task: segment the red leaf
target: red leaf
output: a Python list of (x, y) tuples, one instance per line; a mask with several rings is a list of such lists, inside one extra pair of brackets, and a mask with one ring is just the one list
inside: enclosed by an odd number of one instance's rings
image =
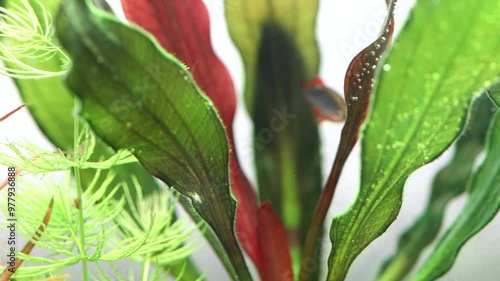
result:
[(259, 245), (262, 250), (262, 266), (261, 277), (263, 281), (293, 281), (293, 274), (290, 255), (287, 238), (286, 231), (279, 217), (273, 210), (269, 202), (264, 201), (257, 212), (258, 222)]
[(231, 186), (238, 203), (235, 226), (239, 242), (259, 269), (261, 260), (257, 236), (257, 203), (256, 196), (250, 184), (240, 168), (234, 148), (232, 125), (236, 108), (236, 98), (234, 86), (228, 71), (215, 54), (210, 41), (210, 27), (209, 14), (202, 0), (121, 0), (126, 17), (129, 21), (140, 26), (155, 36), (162, 46), (189, 67), (190, 71), (198, 85), (213, 102), (225, 126), (231, 145), (230, 160)]

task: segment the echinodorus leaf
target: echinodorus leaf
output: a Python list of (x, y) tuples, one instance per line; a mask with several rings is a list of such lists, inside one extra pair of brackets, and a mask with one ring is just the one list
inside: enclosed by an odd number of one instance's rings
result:
[(159, 45), (143, 32), (119, 22), (116, 18), (98, 10), (85, 1), (72, 0), (63, 4), (56, 23), (58, 36), (73, 60), (73, 67), (65, 82), (82, 101), (82, 113), (99, 136), (115, 149), (130, 149), (147, 171), (191, 199), (194, 208), (215, 232), (233, 264), (239, 280), (251, 280), (234, 234), (235, 202), (230, 193), (228, 165), (229, 159), (229, 145), (223, 125), (212, 102), (201, 92), (184, 66), (173, 56), (163, 51)]
[[(315, 206), (321, 192), (320, 137), (312, 105), (306, 101), (302, 85), (318, 77), (319, 61), (319, 51), (315, 36), (316, 18), (319, 4), (319, 0), (300, 0), (294, 1), (272, 0), (243, 0), (239, 1), (225, 0), (225, 14), (230, 34), (243, 59), (245, 74), (245, 103), (254, 124), (254, 149), (258, 189), (261, 201), (269, 201), (277, 215), (281, 218), (287, 231), (292, 255), (292, 262), (294, 269), (298, 269), (307, 230), (311, 222)], [(320, 268), (319, 264), (312, 271), (308, 281), (318, 280)], [(319, 246), (318, 239), (314, 243)]]
[(411, 271), (424, 250), (436, 239), (442, 226), (447, 207), (452, 200), (465, 192), (467, 184), (473, 176), (475, 160), (484, 149), (488, 128), (496, 109), (487, 94), (483, 94), (473, 101), (466, 128), (454, 146), (454, 154), (450, 162), (437, 173), (432, 184), (431, 197), (423, 214), (417, 219), (413, 225), (400, 236), (395, 254), (385, 262), (378, 277), (380, 281), (394, 281), (403, 280), (407, 274)]
[(472, 98), (492, 81), (498, 80), (500, 70), (498, 60), (499, 43), (497, 26), (500, 19), (500, 2), (488, 0), (472, 2), (464, 0), (443, 0), (439, 1), (423, 0), (418, 2), (388, 55), (376, 86), (373, 104), (368, 115), (362, 141), (362, 163), (360, 189), (355, 202), (347, 211), (333, 219), (330, 235), (334, 247), (329, 259), (330, 271), (329, 280), (343, 280), (354, 258), (375, 239), (384, 233), (396, 218), (401, 206), (404, 183), (411, 173), (442, 154), (459, 135), (464, 126), (466, 114)]
[(452, 266), (462, 246), (473, 236), (486, 226), (497, 214), (500, 208), (500, 111), (496, 112), (489, 129), (489, 133), (486, 145), (486, 158), (474, 175), (467, 188), (467, 201), (462, 211), (440, 240), (432, 253), (412, 280), (417, 281), (435, 280), (449, 270)]
[(225, 126), (231, 144), (230, 163), (231, 188), (237, 200), (237, 211), (235, 226), (240, 244), (256, 265), (260, 269), (260, 250), (258, 246), (258, 241), (256, 228), (257, 220), (256, 216), (257, 208), (257, 202), (255, 193), (240, 167), (236, 153), (233, 135), (233, 122), (236, 110), (236, 92), (230, 74), (213, 50), (210, 35), (210, 20), (207, 8), (202, 0), (168, 0), (164, 1), (148, 0), (121, 0), (125, 15), (129, 21), (143, 28), (154, 36), (166, 51), (174, 55), (188, 67), (195, 81), (200, 88), (213, 102)]

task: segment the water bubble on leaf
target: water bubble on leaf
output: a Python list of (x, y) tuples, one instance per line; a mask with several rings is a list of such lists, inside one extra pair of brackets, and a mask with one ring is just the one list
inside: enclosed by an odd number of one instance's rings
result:
[(381, 47), (381, 45), (377, 43), (374, 45), (375, 49), (380, 49)]
[(184, 80), (188, 81), (186, 80), (188, 80), (188, 76), (186, 74), (184, 77)]
[(386, 72), (391, 70), (391, 66), (389, 64), (385, 64), (383, 67), (383, 70), (386, 71)]
[(127, 127), (125, 128), (131, 128), (132, 127), (132, 123), (130, 122), (126, 122), (125, 126)]
[(370, 55), (373, 56), (375, 56), (376, 53), (374, 51), (370, 51)]
[(380, 36), (380, 43), (384, 43), (386, 41), (386, 37), (382, 36), (381, 38)]

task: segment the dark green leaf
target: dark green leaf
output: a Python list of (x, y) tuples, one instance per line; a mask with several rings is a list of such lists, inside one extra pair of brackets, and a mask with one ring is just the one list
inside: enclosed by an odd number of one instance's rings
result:
[(330, 234), (333, 245), (333, 251), (329, 261), (331, 274), (328, 280), (343, 280), (351, 264), (363, 249), (384, 232), (397, 216), (401, 205), (403, 186), (409, 175), (419, 167), (435, 159), (452, 143), (462, 129), (468, 106), (474, 94), (499, 77), (498, 51), (500, 44), (497, 25), (500, 19), (500, 2), (493, 0), (484, 0), (475, 2), (444, 0), (439, 1), (421, 0), (417, 4), (388, 57), (379, 81), (371, 113), (367, 120), (362, 142), (362, 170), (360, 191), (355, 203), (343, 214), (334, 218)]
[[(74, 127), (73, 111), (75, 103), (73, 94), (67, 89), (59, 77), (49, 77), (41, 79), (14, 79), (20, 94), (24, 102), (28, 103), (28, 108), (35, 121), (47, 138), (58, 148), (64, 151), (72, 151), (74, 143), (73, 125)], [(149, 174), (137, 162), (113, 167), (112, 170), (114, 174), (113, 182), (108, 186), (113, 187), (122, 182), (132, 187), (134, 176), (140, 183), (144, 197), (156, 195), (161, 190), (154, 178)], [(111, 157), (116, 152), (107, 145), (101, 139), (97, 138), (93, 153), (89, 161), (97, 161)], [(61, 62), (61, 57), (57, 55), (48, 59), (36, 61), (36, 66), (41, 69), (59, 69)], [(80, 170), (82, 185), (85, 189), (95, 179), (95, 170)], [(46, 0), (42, 3), (51, 16), (55, 16), (61, 1), (57, 0)], [(187, 261), (186, 270), (181, 278), (188, 276), (200, 276), (190, 261)], [(182, 262), (178, 266), (172, 265), (166, 270), (173, 274), (179, 273), (184, 266)], [(40, 18), (41, 6), (37, 5), (38, 1), (30, 0), (29, 2), (36, 13)], [(107, 177), (108, 171), (101, 171), (100, 180), (104, 181)], [(7, 0), (6, 9), (18, 2), (14, 0)], [(121, 198), (123, 194), (122, 189), (113, 194), (117, 198)], [(8, 67), (15, 68), (15, 63), (5, 62)], [(132, 197), (135, 193), (135, 189), (131, 189)], [(125, 210), (129, 210), (130, 206), (125, 205)], [(23, 58), (16, 58), (23, 61)]]
[[(315, 31), (316, 17), (319, 4), (319, 0), (301, 0), (293, 1), (271, 0), (225, 0), (225, 14), (230, 34), (241, 54), (244, 62), (245, 72), (245, 93), (246, 105), (250, 114), (254, 114), (255, 96), (258, 91), (259, 81), (259, 56), (262, 46), (262, 41), (270, 39), (264, 37), (273, 35), (271, 28), (287, 36), (290, 44), (294, 46), (297, 57), (288, 57), (300, 61), (302, 79), (306, 82), (317, 77), (319, 65), (319, 50), (315, 38)], [(276, 42), (280, 43), (281, 38), (277, 38)], [(285, 81), (291, 83), (294, 81)]]
[[(74, 140), (73, 125), (74, 127), (73, 109), (75, 104), (73, 94), (68, 91), (59, 77), (50, 77), (41, 79), (14, 79), (20, 94), (24, 102), (28, 104), (28, 108), (40, 128), (53, 144), (63, 151), (71, 151), (74, 146)], [(137, 164), (127, 164), (113, 169), (116, 174), (114, 181), (110, 186), (123, 182), (132, 185), (131, 175), (134, 175), (141, 183), (143, 187), (143, 194), (146, 196), (154, 192), (158, 191), (159, 187), (154, 178), (149, 175)], [(111, 157), (115, 152), (108, 146), (99, 139), (97, 139), (93, 154), (90, 161), (98, 161), (99, 159)], [(38, 68), (43, 69), (57, 69), (60, 67), (61, 59), (58, 55), (45, 60), (41, 60), (36, 62)], [(61, 1), (59, 0), (43, 1), (44, 7), (51, 16), (55, 15), (57, 8)], [(83, 170), (81, 179), (84, 187), (88, 186), (94, 178), (96, 172), (89, 170)], [(29, 1), (36, 14), (40, 13), (41, 6), (34, 1)], [(5, 63), (10, 67), (15, 69), (16, 65), (10, 62)], [(6, 8), (13, 4), (17, 1), (7, 1)], [(101, 180), (106, 179), (106, 173), (102, 173)], [(115, 196), (120, 197), (124, 194), (120, 191)], [(16, 58), (22, 61), (23, 58)]]
[(234, 234), (235, 201), (231, 196), (229, 188), (228, 157), (229, 150), (224, 128), (211, 101), (202, 94), (183, 65), (174, 57), (162, 51), (161, 47), (143, 32), (123, 24), (81, 1), (65, 1), (57, 20), (57, 31), (61, 41), (73, 59), (74, 66), (66, 81), (69, 86), (82, 100), (82, 112), (98, 135), (116, 149), (121, 148), (131, 149), (146, 170), (189, 198), (198, 214), (206, 221), (217, 235), (234, 266), (237, 274), (236, 279), (251, 280)]
[[(254, 148), (260, 201), (267, 200), (282, 220), (288, 232), (294, 268), (298, 269), (302, 248), (305, 243), (305, 237), (321, 190), (320, 143), (317, 123), (310, 104), (306, 102), (301, 84), (318, 77), (319, 53), (315, 36), (315, 24), (318, 7), (318, 0), (284, 1), (280, 0), (264, 1), (245, 0), (241, 1), (226, 0), (226, 17), (231, 35), (243, 58), (245, 69), (245, 99), (247, 108), (254, 121)], [(318, 274), (319, 267), (315, 266), (312, 273)]]
[(500, 82), (497, 82), (488, 87), (487, 92), (489, 96), (493, 101), (496, 105), (498, 107), (500, 107)]

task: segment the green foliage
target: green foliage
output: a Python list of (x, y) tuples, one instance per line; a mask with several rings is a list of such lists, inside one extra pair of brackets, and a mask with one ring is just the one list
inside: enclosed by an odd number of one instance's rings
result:
[(500, 5), (499, 1), (485, 0), (476, 2), (443, 0), (438, 2), (423, 0), (417, 3), (410, 18), (401, 33), (387, 59), (385, 69), (391, 69), (381, 73), (374, 101), (362, 140), (362, 167), (360, 191), (354, 204), (344, 213), (333, 219), (330, 235), (333, 247), (329, 260), (329, 280), (343, 280), (353, 260), (369, 244), (384, 232), (396, 217), (401, 205), (404, 182), (413, 171), (436, 158), (448, 147), (459, 134), (463, 125), (469, 103), (474, 94), (499, 77), (500, 64), (496, 63), (499, 42), (489, 38), (497, 38), (497, 31), (489, 26), (499, 21)]
[[(226, 0), (226, 18), (230, 33), (243, 58), (245, 70), (245, 100), (247, 109), (254, 122), (254, 151), (260, 201), (269, 201), (282, 220), (289, 233), (294, 271), (298, 270), (308, 228), (311, 222), (315, 207), (321, 192), (322, 179), (321, 174), (320, 138), (317, 123), (310, 104), (304, 101), (302, 84), (317, 77), (319, 66), (319, 51), (314, 33), (319, 0), (283, 1), (279, 0), (267, 1), (234, 1)], [(318, 279), (319, 266), (315, 266), (316, 275), (313, 279)], [(247, 11), (251, 5), (252, 12)]]
[(460, 249), (471, 237), (477, 233), (493, 219), (500, 209), (500, 190), (499, 186), (500, 180), (500, 144), (500, 111), (498, 111), (492, 120), (486, 145), (486, 158), (481, 165), (467, 186), (467, 201), (462, 211), (438, 243), (433, 252), (412, 280), (418, 281), (433, 280), (442, 275), (450, 269), (457, 256)]
[(116, 149), (130, 149), (146, 170), (189, 198), (197, 212), (213, 230), (222, 244), (235, 268), (240, 280), (249, 280), (250, 276), (235, 237), (233, 224), (235, 211), (235, 202), (230, 193), (229, 184), (228, 161), (229, 148), (224, 128), (211, 101), (203, 95), (184, 66), (173, 56), (164, 52), (160, 46), (144, 33), (119, 22), (114, 18), (81, 1), (68, 1), (63, 4), (56, 22), (58, 36), (72, 58), (74, 66), (67, 77), (65, 82), (82, 101), (82, 113), (99, 136)]
[[(0, 74), (18, 78), (39, 78), (55, 76), (60, 76), (66, 72), (70, 64), (70, 60), (60, 47), (54, 40), (51, 14), (47, 12), (45, 5), (37, 1), (21, 0), (19, 1), (9, 1), (8, 7), (0, 7), (0, 40), (4, 42), (0, 46), (0, 59), (8, 64), (4, 67), (0, 66)], [(49, 60), (52, 63), (44, 63)], [(57, 58), (57, 60), (52, 60), (52, 58)]]
[[(62, 175), (46, 176), (41, 183), (39, 177), (27, 175), (17, 178), (16, 209), (18, 231), (24, 238), (29, 240), (41, 224), (49, 202), (53, 197), (54, 205), (50, 221), (41, 235), (41, 239), (35, 243), (37, 248), (49, 249), (53, 255), (49, 258), (19, 253), (19, 257), (27, 263), (16, 270), (14, 277), (20, 280), (27, 278), (40, 278), (49, 274), (59, 274), (67, 266), (80, 263), (84, 260), (91, 262), (112, 262), (127, 258), (142, 262), (147, 258), (153, 264), (158, 266), (174, 264), (192, 254), (196, 248), (193, 241), (189, 242), (195, 228), (187, 221), (181, 220), (173, 221), (174, 209), (168, 198), (172, 196), (166, 191), (155, 198), (140, 198), (123, 197), (119, 200), (114, 200), (113, 193), (120, 189), (135, 189), (140, 195), (141, 185), (136, 181), (135, 187), (121, 184), (111, 187), (112, 193), (108, 194), (109, 186), (114, 180), (114, 173), (109, 173), (102, 185), (98, 179), (101, 171), (98, 169), (94, 182), (83, 194), (81, 200), (78, 199), (76, 184), (71, 178), (71, 174), (67, 172)], [(140, 200), (141, 203), (134, 212), (135, 219), (143, 223), (140, 228), (123, 208), (125, 202), (130, 200)], [(8, 214), (6, 204), (2, 208), (3, 214)], [(80, 223), (84, 225), (84, 233), (81, 232)], [(3, 198), (7, 193), (0, 193)], [(85, 240), (80, 240), (84, 234)]]
[[(170, 272), (179, 280), (202, 280), (188, 258), (197, 248), (192, 238), (195, 227), (202, 229), (234, 280), (252, 280), (234, 233), (235, 201), (230, 192), (228, 164), (229, 146), (224, 127), (212, 103), (196, 85), (186, 67), (171, 54), (167, 53), (148, 35), (95, 8), (89, 0), (46, 0), (0, 0), (0, 58), (5, 64), (0, 73), (14, 78), (20, 93), (43, 132), (58, 148), (57, 152), (44, 150), (28, 142), (7, 143), (0, 152), (0, 162), (31, 174), (51, 173), (42, 177), (23, 175), (19, 177), (16, 210), (20, 234), (39, 248), (51, 250), (49, 257), (18, 253), (24, 264), (15, 273), (16, 280), (37, 280), (64, 275), (66, 266), (82, 263), (85, 281), (89, 279), (87, 264), (94, 262), (99, 270), (93, 280), (134, 280), (134, 274), (123, 276), (113, 263), (124, 258), (142, 264), (141, 280), (163, 280)], [(500, 62), (498, 58), (499, 41), (500, 2), (493, 0), (466, 1), (462, 0), (419, 0), (382, 68), (377, 69), (379, 80), (374, 89), (375, 96), (362, 132), (362, 166), (360, 191), (352, 207), (332, 220), (330, 236), (333, 245), (328, 262), (327, 280), (343, 280), (355, 258), (394, 221), (400, 209), (404, 183), (412, 172), (435, 159), (459, 137), (454, 158), (436, 177), (430, 202), (421, 218), (402, 238), (398, 251), (381, 273), (380, 280), (401, 280), (416, 262), (423, 248), (436, 238), (446, 206), (451, 199), (466, 191), (467, 203), (459, 216), (440, 240), (413, 280), (434, 280), (450, 269), (461, 247), (492, 220), (500, 208), (500, 111), (494, 115), (486, 95), (476, 100), (467, 129), (463, 131), (467, 111), (476, 93), (484, 90), (496, 105), (500, 106)], [(318, 130), (310, 106), (302, 101), (300, 84), (318, 76), (319, 54), (314, 32), (318, 1), (225, 0), (226, 15), (230, 33), (243, 58), (246, 73), (245, 100), (255, 126), (257, 173), (261, 200), (270, 200), (287, 227), (296, 266), (320, 191), (319, 146)], [(174, 206), (178, 199), (196, 222), (196, 226), (174, 216)], [(180, 193), (175, 196), (160, 187), (140, 165)], [(50, 220), (43, 231), (38, 230), (50, 200), (54, 202)], [(473, 163), (486, 144), (486, 157), (476, 172)], [(273, 129), (272, 141), (261, 140), (265, 129)], [(98, 136), (75, 114), (80, 110)], [(351, 109), (349, 113), (360, 121), (365, 114)], [(60, 8), (56, 22), (58, 41), (51, 19)], [(276, 127), (273, 118), (281, 119), (285, 127)], [(114, 273), (110, 275), (101, 265), (109, 265)], [(345, 131), (358, 129), (347, 122)], [(39, 242), (32, 239), (36, 233), (42, 234)], [(316, 271), (309, 280), (319, 278)]]
[(442, 224), (446, 208), (451, 200), (464, 193), (474, 171), (473, 166), (475, 161), (479, 154), (483, 151), (490, 122), (495, 112), (494, 107), (492, 103), (485, 93), (474, 101), (470, 111), (470, 116), (467, 122), (467, 128), (462, 134), (454, 147), (455, 152), (451, 161), (442, 169), (438, 173), (433, 181), (431, 197), (425, 211), (412, 227), (410, 228), (401, 236), (396, 253), (392, 258), (385, 263), (379, 276), (379, 280), (402, 280), (412, 269), (424, 249), (433, 242), (437, 236)]
[(78, 139), (79, 149), (77, 157), (71, 153), (66, 153), (61, 151), (55, 152), (40, 148), (26, 141), (22, 142), (1, 144), (6, 152), (0, 152), (0, 162), (7, 166), (11, 166), (21, 170), (33, 173), (39, 173), (70, 170), (71, 168), (86, 169), (109, 169), (120, 165), (138, 162), (136, 158), (128, 151), (122, 150), (109, 158), (98, 162), (90, 161), (91, 156), (95, 152), (96, 138), (90, 131), (89, 125), (85, 125)]
[(440, 240), (430, 257), (426, 260), (423, 266), (412, 280), (434, 280), (450, 269), (457, 256), (460, 249), (467, 241), (489, 223), (495, 216), (500, 208), (500, 161), (497, 160), (500, 158), (500, 112), (497, 112), (490, 127), (490, 132), (488, 137), (486, 152), (486, 158), (468, 186), (467, 191), (468, 198), (463, 210), (458, 217)]

